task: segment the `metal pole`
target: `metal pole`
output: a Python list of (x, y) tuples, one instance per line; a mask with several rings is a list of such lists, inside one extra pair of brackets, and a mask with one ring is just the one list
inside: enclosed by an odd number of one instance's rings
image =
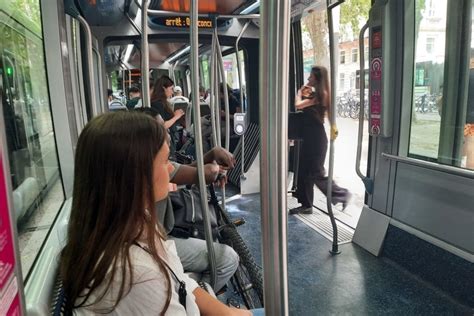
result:
[(148, 33), (148, 29), (147, 24), (148, 18), (148, 14), (147, 14), (149, 2), (148, 0), (142, 0), (142, 9), (141, 16), (142, 22), (142, 30), (141, 53), (141, 66), (142, 88), (142, 101), (143, 107), (150, 107), (149, 82), (149, 62)]
[[(242, 108), (243, 113), (246, 113), (246, 108), (244, 104), (243, 88), (243, 84), (242, 73), (239, 54), (239, 48), (238, 46), (241, 38), (251, 21), (247, 21), (243, 27), (240, 33), (237, 38), (235, 45), (236, 58), (237, 62), (237, 67), (239, 83), (240, 93), (240, 104)], [(243, 133), (241, 137), (241, 179), (245, 181), (245, 175), (244, 177), (245, 169), (245, 133)]]
[[(216, 126), (217, 134), (218, 146), (221, 146), (221, 124), (220, 103), (220, 92), (218, 79), (219, 77), (219, 72), (220, 70), (218, 66), (217, 50), (216, 52), (216, 57), (214, 60), (214, 67), (215, 75), (214, 90), (215, 94), (214, 96), (215, 100), (216, 118)], [(217, 49), (217, 45), (220, 45), (217, 41), (218, 36), (217, 29), (214, 29), (214, 34), (216, 41), (216, 51)]]
[(131, 70), (130, 68), (128, 72), (129, 84), (129, 88), (131, 88), (132, 82), (131, 84), (132, 80), (131, 75)]
[(338, 230), (332, 208), (332, 191), (334, 167), (334, 142), (337, 137), (338, 133), (336, 122), (334, 101), (336, 98), (336, 73), (335, 52), (334, 33), (333, 24), (332, 7), (330, 7), (330, 0), (327, 0), (327, 7), (328, 5), (327, 13), (329, 33), (330, 59), (331, 92), (331, 100), (329, 117), (330, 121), (330, 141), (329, 164), (328, 177), (327, 192), (326, 196), (327, 200), (327, 209), (331, 222), (333, 230), (333, 236), (332, 249), (329, 251), (333, 254), (339, 254), (340, 252), (338, 248)]
[(137, 32), (140, 36), (141, 35), (141, 31), (135, 22), (130, 16), (127, 11), (127, 13), (125, 14), (128, 20), (133, 27)]
[[(227, 82), (225, 72), (223, 61), (222, 52), (219, 41), (218, 37), (216, 35), (217, 51), (217, 55), (219, 66), (221, 78), (221, 84), (223, 88), (224, 101), (225, 109), (225, 149), (229, 151), (230, 145), (230, 122), (229, 103), (227, 86)], [(216, 33), (217, 35), (217, 30)]]
[(99, 88), (99, 94), (100, 98), (99, 99), (100, 104), (98, 105), (102, 111), (103, 112), (107, 111), (106, 110), (106, 106), (104, 106), (104, 99), (105, 93), (103, 93), (103, 83), (102, 85), (103, 79), (102, 68), (100, 64), (102, 61), (101, 55), (97, 49), (93, 48), (93, 52), (94, 54), (95, 52), (98, 63), (97, 64), (98, 76), (99, 78), (98, 79), (100, 83), (98, 86)]
[(263, 0), (261, 4), (259, 70), (259, 91), (261, 138), (261, 158), (260, 173), (262, 218), (262, 240), (264, 275), (264, 302), (266, 315), (288, 315), (287, 245), (287, 194), (286, 190), (287, 170), (287, 159), (288, 99), (289, 47), (290, 15), (290, 1)]
[(199, 97), (199, 74), (198, 43), (198, 0), (191, 0), (191, 10), (190, 14), (191, 18), (190, 32), (191, 54), (190, 53), (192, 95), (193, 111), (195, 134), (196, 156), (198, 172), (200, 196), (201, 196), (201, 205), (203, 212), (203, 217), (207, 248), (210, 267), (211, 285), (213, 287), (215, 286), (216, 278), (216, 261), (209, 216), (208, 203), (204, 171), (203, 147), (202, 140), (201, 121)]
[(356, 172), (363, 182), (365, 186), (367, 192), (371, 194), (373, 191), (373, 181), (362, 173), (360, 167), (360, 162), (362, 153), (363, 133), (364, 124), (365, 106), (365, 64), (364, 35), (369, 26), (368, 21), (362, 28), (359, 35), (359, 45), (360, 67), (360, 75), (359, 79), (360, 83), (360, 105), (359, 116), (358, 139), (357, 145), (356, 164)]
[(91, 106), (92, 116), (97, 116), (100, 112), (98, 106), (97, 108), (96, 95), (95, 84), (93, 66), (92, 34), (89, 26), (86, 20), (82, 16), (78, 15), (76, 18), (84, 29), (85, 38), (88, 69), (89, 90), (90, 96), (89, 101)]
[(212, 37), (211, 49), (210, 62), (209, 61), (211, 73), (210, 76), (210, 104), (211, 116), (212, 138), (212, 147), (218, 146), (217, 132), (216, 117), (216, 101), (214, 96), (215, 94), (215, 81), (217, 80), (216, 75), (215, 69), (216, 63), (215, 64), (216, 56), (216, 46), (215, 35), (213, 32)]

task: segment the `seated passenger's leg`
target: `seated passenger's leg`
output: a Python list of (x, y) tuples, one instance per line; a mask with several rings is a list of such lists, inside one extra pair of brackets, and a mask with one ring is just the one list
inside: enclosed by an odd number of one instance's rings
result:
[[(193, 238), (183, 239), (170, 236), (168, 237), (175, 241), (177, 252), (184, 268), (185, 272), (193, 272), (203, 274), (202, 280), (210, 284), (209, 263), (206, 244), (205, 240)], [(219, 291), (227, 282), (235, 272), (239, 263), (239, 258), (236, 252), (230, 247), (224, 244), (214, 243), (214, 247), (216, 259), (216, 283), (214, 287), (215, 292)]]

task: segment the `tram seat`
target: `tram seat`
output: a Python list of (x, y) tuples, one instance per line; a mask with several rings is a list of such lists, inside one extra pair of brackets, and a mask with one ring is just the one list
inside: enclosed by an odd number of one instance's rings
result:
[[(185, 113), (186, 113), (186, 128), (188, 132), (192, 132), (193, 118), (192, 110), (192, 105), (190, 102), (189, 105)], [(207, 103), (201, 102), (200, 105), (200, 116), (203, 117), (211, 114), (210, 105)]]
[(187, 109), (188, 111), (189, 103), (187, 102), (174, 102), (176, 103), (172, 103), (173, 112), (179, 109), (182, 109), (185, 113), (186, 115)]
[(118, 100), (113, 100), (109, 105), (109, 111), (128, 111), (128, 108), (123, 103)]

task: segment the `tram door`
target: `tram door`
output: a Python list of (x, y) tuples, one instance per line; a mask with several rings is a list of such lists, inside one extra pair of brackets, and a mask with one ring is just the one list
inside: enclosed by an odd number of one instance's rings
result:
[[(364, 110), (360, 111), (360, 59), (365, 59), (365, 79), (368, 87), (369, 44), (368, 31), (365, 35), (363, 42), (364, 49), (360, 50), (359, 34), (360, 30), (360, 25), (352, 27), (345, 22), (351, 15), (355, 4), (343, 3), (333, 10), (334, 18), (335, 42), (338, 43), (336, 50), (336, 80), (331, 84), (336, 90), (336, 99), (332, 102), (336, 109), (336, 117), (339, 134), (335, 143), (335, 159), (334, 180), (338, 186), (348, 189), (351, 193), (350, 201), (344, 210), (342, 204), (337, 204), (333, 209), (335, 217), (349, 226), (355, 228), (365, 201), (366, 193), (364, 185), (354, 170), (357, 148), (357, 136), (359, 125), (359, 116), (362, 115), (365, 121), (365, 125), (363, 137), (363, 154), (361, 158), (361, 165), (365, 174), (368, 161), (369, 134), (367, 129), (368, 107), (367, 88), (364, 103)], [(301, 29), (302, 65), (296, 66), (302, 69), (302, 76), (305, 84), (306, 83), (313, 65), (322, 65), (329, 69), (330, 60), (329, 56), (328, 39), (327, 11), (324, 9), (312, 10), (303, 15), (300, 21)], [(327, 212), (326, 196), (315, 187), (314, 192), (314, 206), (322, 212)], [(353, 17), (364, 21), (368, 20), (370, 5), (357, 7), (359, 14)], [(329, 150), (327, 151), (325, 168), (327, 172), (329, 161)], [(328, 120), (325, 125), (328, 138), (330, 133)]]
[[(369, 147), (362, 143), (367, 153), (367, 161), (361, 156), (361, 166), (367, 165), (365, 192), (366, 196), (362, 215), (368, 227), (376, 227), (372, 221), (375, 217), (384, 217), (387, 224), (426, 240), (436, 239), (438, 245), (451, 251), (473, 253), (472, 230), (474, 223), (474, 210), (471, 205), (474, 197), (473, 154), (473, 93), (470, 73), (474, 63), (474, 41), (472, 37), (473, 20), (472, 11), (474, 7), (471, 0), (455, 1), (451, 0), (433, 1), (412, 0), (402, 1), (377, 1), (371, 7), (366, 37), (368, 42), (368, 88), (365, 94), (369, 100), (368, 117), (364, 129), (368, 136)], [(373, 237), (374, 233), (369, 229), (367, 233)], [(341, 122), (340, 134), (344, 134)]]

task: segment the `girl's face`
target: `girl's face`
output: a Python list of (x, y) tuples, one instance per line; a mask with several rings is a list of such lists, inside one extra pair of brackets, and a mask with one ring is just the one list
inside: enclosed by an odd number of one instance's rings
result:
[(157, 154), (154, 160), (153, 167), (153, 185), (154, 195), (155, 201), (160, 201), (167, 197), (168, 191), (169, 175), (173, 167), (168, 159), (169, 155), (169, 147), (166, 141)]
[(167, 98), (171, 98), (173, 95), (173, 90), (174, 86), (172, 85), (168, 87), (166, 88), (167, 87), (163, 87), (165, 94)]
[(308, 81), (307, 85), (315, 87), (316, 85), (316, 78), (314, 74), (312, 73), (314, 72), (311, 72), (309, 78), (308, 76)]

